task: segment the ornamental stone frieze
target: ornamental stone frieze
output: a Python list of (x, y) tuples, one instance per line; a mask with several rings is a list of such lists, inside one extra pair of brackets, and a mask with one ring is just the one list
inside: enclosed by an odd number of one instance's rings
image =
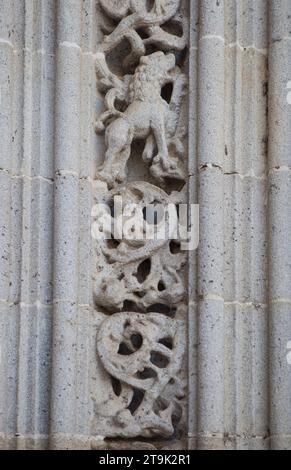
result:
[(281, 0), (0, 0), (0, 449), (139, 449), (143, 450), (234, 449), (291, 449), (291, 204), (291, 1)]
[[(95, 124), (96, 131), (105, 135), (104, 160), (96, 172), (97, 189), (95, 198), (97, 203), (104, 203), (114, 212), (115, 197), (120, 196), (125, 211), (135, 203), (135, 210), (140, 212), (144, 223), (149, 222), (149, 207), (165, 209), (167, 203), (172, 203), (176, 213), (179, 202), (185, 202), (187, 173), (187, 116), (188, 16), (184, 1), (161, 0), (153, 2), (136, 1), (112, 2), (100, 1), (103, 20), (100, 25), (106, 33), (95, 55), (97, 86), (104, 98), (104, 107)], [(187, 319), (186, 254), (181, 250), (178, 242), (169, 236), (161, 238), (135, 236), (132, 240), (122, 236), (119, 241), (103, 231), (104, 238), (96, 237), (96, 269), (94, 273), (94, 296), (96, 307), (106, 316), (101, 325), (97, 340), (98, 356), (110, 380), (106, 399), (96, 396), (96, 413), (102, 417), (108, 426), (107, 436), (126, 437), (170, 438), (185, 429), (187, 384), (186, 375), (186, 331)], [(132, 175), (130, 158), (133, 152), (148, 170), (142, 181)], [(102, 209), (94, 212), (96, 224), (101, 221)], [(152, 222), (152, 228), (158, 230), (164, 218)], [(132, 148), (135, 141), (139, 143), (137, 149)]]

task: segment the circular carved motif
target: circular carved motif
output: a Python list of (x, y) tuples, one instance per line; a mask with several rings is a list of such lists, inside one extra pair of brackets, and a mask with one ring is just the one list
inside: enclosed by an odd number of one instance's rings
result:
[(158, 392), (169, 381), (171, 377), (175, 376), (180, 368), (184, 351), (179, 322), (157, 313), (142, 314), (134, 312), (123, 312), (112, 315), (104, 320), (100, 328), (97, 343), (99, 356), (105, 368), (110, 375), (123, 382), (144, 391), (149, 390), (153, 393), (154, 389)]

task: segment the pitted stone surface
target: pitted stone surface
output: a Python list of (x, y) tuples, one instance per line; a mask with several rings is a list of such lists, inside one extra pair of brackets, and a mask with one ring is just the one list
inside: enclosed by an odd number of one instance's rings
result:
[[(97, 132), (105, 131), (105, 154), (103, 164), (95, 176), (103, 193), (96, 191), (95, 202), (105, 203), (104, 214), (101, 206), (94, 212), (96, 233), (103, 229), (104, 239), (97, 238), (95, 247), (98, 266), (94, 276), (94, 296), (96, 307), (109, 316), (101, 325), (97, 341), (98, 356), (111, 379), (112, 388), (105, 402), (96, 397), (96, 412), (106, 419), (108, 427), (107, 436), (132, 437), (171, 437), (185, 418), (185, 379), (184, 374), (186, 311), (185, 305), (187, 290), (185, 283), (186, 255), (168, 233), (164, 239), (155, 239), (154, 234), (165, 220), (167, 204), (171, 203), (177, 220), (177, 205), (185, 200), (185, 191), (177, 191), (167, 182), (171, 179), (185, 185), (187, 162), (185, 120), (182, 107), (186, 91), (187, 80), (173, 53), (186, 47), (186, 41), (163, 29), (163, 24), (171, 20), (173, 32), (175, 21), (184, 26), (187, 20), (179, 9), (180, 1), (162, 0), (153, 2), (152, 8), (147, 9), (144, 1), (124, 1), (118, 8), (116, 2), (100, 2), (104, 12), (110, 17), (119, 20), (118, 25), (102, 41), (95, 56), (98, 88), (104, 95), (105, 110), (100, 115), (95, 125)], [(115, 196), (122, 197), (123, 210), (135, 203), (135, 209), (125, 215), (124, 223), (139, 215), (141, 224), (134, 227), (135, 236), (132, 240), (123, 236), (120, 240), (112, 239), (98, 223), (114, 205)], [(136, 156), (148, 166), (151, 176), (143, 181), (134, 180), (128, 181), (133, 143), (137, 139), (145, 141), (143, 151)], [(132, 49), (122, 62), (122, 75), (111, 72), (108, 54), (116, 49), (126, 36)], [(150, 221), (151, 216), (147, 211), (151, 206), (165, 208), (160, 220)], [(143, 235), (144, 221), (152, 233)], [(162, 91), (169, 86), (170, 94), (164, 98)], [(149, 52), (153, 46), (157, 51)], [(140, 344), (134, 344), (138, 337)]]
[[(291, 318), (290, 220), (291, 162), (291, 2), (287, 0), (0, 0), (0, 358), (0, 449), (8, 449), (238, 449), (291, 449), (291, 379), (290, 366)], [(177, 243), (146, 243), (137, 246), (133, 240), (97, 240), (91, 236), (98, 224), (92, 208), (97, 202), (110, 206), (113, 196), (122, 194), (129, 201), (139, 200), (143, 208), (153, 201), (165, 203), (200, 203), (200, 242), (197, 252), (183, 253)], [(158, 333), (165, 328), (168, 339)]]

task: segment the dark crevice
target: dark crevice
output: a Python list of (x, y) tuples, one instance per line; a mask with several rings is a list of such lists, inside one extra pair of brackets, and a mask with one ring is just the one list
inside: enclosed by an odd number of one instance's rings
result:
[(171, 240), (169, 245), (170, 249), (170, 252), (173, 254), (179, 254), (181, 251), (181, 243), (177, 241), (173, 240)]
[(161, 313), (171, 318), (175, 317), (176, 309), (175, 307), (171, 307), (167, 305), (161, 303), (157, 303), (152, 305), (147, 308), (147, 312), (152, 312)]
[(137, 311), (138, 309), (136, 303), (130, 300), (126, 299), (125, 301), (124, 299), (122, 311)]
[(173, 83), (168, 83), (162, 88), (161, 93), (162, 98), (169, 103), (170, 103), (173, 91)]
[(140, 405), (141, 404), (144, 397), (144, 393), (143, 391), (138, 389), (134, 389), (133, 396), (131, 401), (128, 407), (127, 406), (128, 410), (131, 412), (132, 416), (134, 413)]
[(151, 351), (150, 358), (151, 363), (162, 369), (167, 367), (169, 363), (169, 358), (168, 358), (159, 352), (155, 351)]
[(119, 344), (118, 354), (123, 355), (129, 355), (133, 354), (134, 350), (130, 349), (128, 345), (124, 342), (123, 342)]
[(181, 38), (182, 37), (183, 37), (184, 30), (183, 32), (183, 26), (181, 22), (176, 21), (172, 19), (168, 21), (162, 25), (162, 29), (166, 32)]
[(141, 335), (139, 334), (132, 334), (130, 339), (133, 346), (136, 350), (140, 349), (143, 343), (143, 339)]
[(112, 376), (110, 377), (111, 379), (112, 387), (114, 392), (116, 396), (120, 396), (121, 392), (121, 384), (119, 380)]
[(136, 374), (136, 378), (137, 378), (141, 380), (145, 380), (149, 378), (155, 378), (157, 377), (157, 373), (151, 368), (145, 367), (142, 371), (138, 371)]
[(158, 289), (159, 291), (163, 291), (167, 289), (166, 288), (165, 285), (163, 281), (159, 281), (158, 285)]
[(161, 338), (158, 342), (163, 345), (169, 349), (173, 350), (173, 341), (171, 337), (164, 337), (166, 338)]
[(137, 279), (140, 284), (144, 283), (150, 273), (151, 267), (151, 260), (152, 259), (148, 258), (147, 259), (140, 263), (138, 267), (136, 275)]

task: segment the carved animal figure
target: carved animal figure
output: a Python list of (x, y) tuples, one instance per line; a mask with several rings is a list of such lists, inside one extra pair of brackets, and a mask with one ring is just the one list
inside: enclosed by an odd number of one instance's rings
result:
[[(133, 139), (148, 139), (142, 157), (146, 160), (151, 160), (154, 155), (153, 162), (161, 167), (164, 172), (175, 170), (176, 164), (174, 160), (170, 161), (168, 149), (167, 138), (174, 134), (177, 126), (179, 104), (183, 95), (183, 88), (185, 84), (185, 77), (175, 65), (175, 56), (171, 54), (165, 54), (160, 51), (147, 56), (142, 57), (134, 75), (126, 75), (122, 81), (108, 70), (103, 53), (97, 54), (97, 72), (101, 78), (101, 87), (108, 91), (105, 98), (107, 109), (101, 116), (97, 124), (97, 129), (102, 130), (108, 121), (114, 117), (118, 117), (107, 126), (105, 134), (106, 152), (103, 168), (98, 173), (98, 177), (104, 180), (111, 186), (124, 180), (126, 176), (126, 165), (129, 158)], [(161, 90), (163, 86), (174, 81), (174, 88), (170, 105), (161, 97)], [(126, 103), (127, 107), (123, 113), (115, 108), (115, 103), (117, 99)], [(179, 154), (179, 142), (176, 138), (176, 148)], [(155, 146), (159, 152), (154, 156)]]

